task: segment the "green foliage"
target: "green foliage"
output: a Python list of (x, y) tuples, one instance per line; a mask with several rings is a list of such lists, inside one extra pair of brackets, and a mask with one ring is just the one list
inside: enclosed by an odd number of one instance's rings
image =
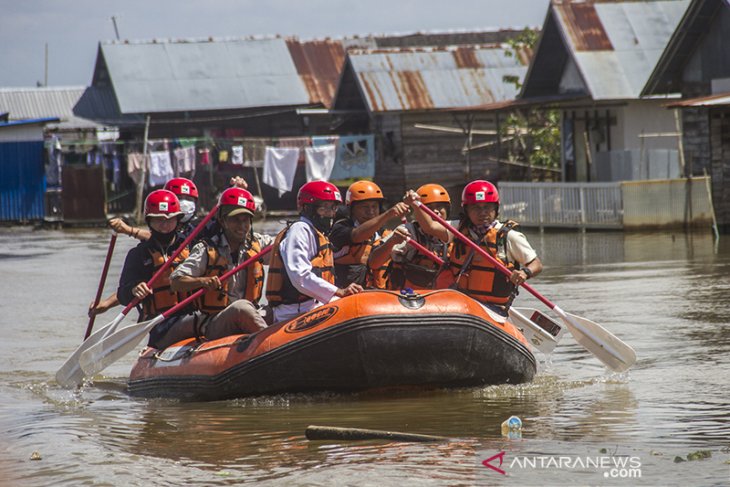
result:
[[(509, 149), (508, 159), (524, 162), (536, 168), (550, 168), (557, 169), (560, 165), (560, 114), (558, 110), (528, 108), (528, 109), (512, 112), (501, 128), (501, 137), (511, 142), (506, 145)], [(538, 31), (526, 27), (522, 32), (507, 41), (509, 47), (505, 52), (506, 57), (515, 57), (519, 51), (534, 51), (538, 40)], [(504, 75), (503, 81), (515, 86), (518, 91), (523, 87), (518, 76), (510, 75)]]

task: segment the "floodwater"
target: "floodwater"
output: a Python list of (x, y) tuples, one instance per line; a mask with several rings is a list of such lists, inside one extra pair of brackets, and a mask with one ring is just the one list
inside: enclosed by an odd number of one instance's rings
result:
[[(598, 322), (635, 348), (639, 360), (627, 374), (613, 375), (567, 334), (549, 360), (539, 354), (539, 373), (531, 384), (390, 394), (339, 394), (287, 395), (205, 403), (135, 399), (125, 394), (125, 379), (135, 358), (131, 353), (78, 390), (64, 390), (53, 381), (56, 370), (81, 341), (87, 322), (86, 309), (95, 294), (110, 234), (103, 230), (33, 230), (29, 228), (0, 228), (0, 267), (3, 284), (0, 300), (0, 437), (0, 485), (351, 485), (355, 486), (417, 485), (730, 485), (730, 236), (715, 245), (709, 230), (704, 234), (527, 233), (547, 269), (531, 284), (565, 310)], [(310, 424), (441, 435), (454, 439), (444, 443), (404, 443), (388, 441), (308, 441), (303, 434)], [(114, 290), (125, 252), (133, 245), (132, 239), (120, 235), (104, 294)], [(502, 438), (499, 424), (513, 414), (523, 418), (522, 438)], [(523, 291), (517, 304), (542, 309), (543, 305)], [(114, 318), (116, 311), (97, 317), (97, 328)], [(273, 235), (281, 224), (272, 221), (262, 228)]]

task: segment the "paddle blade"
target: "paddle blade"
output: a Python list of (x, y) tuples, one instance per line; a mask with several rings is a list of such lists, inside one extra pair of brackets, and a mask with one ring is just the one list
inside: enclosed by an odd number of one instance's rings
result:
[(165, 318), (161, 315), (150, 321), (130, 325), (119, 330), (83, 352), (80, 357), (80, 366), (86, 376), (91, 376), (97, 374), (136, 348), (138, 344), (156, 324)]
[[(530, 308), (520, 308), (510, 307), (508, 311), (510, 320), (516, 327), (520, 329), (527, 340), (536, 348), (546, 355), (550, 355), (561, 339), (563, 334), (563, 329), (549, 318), (538, 311)], [(536, 316), (549, 321), (552, 325), (556, 325), (557, 331), (541, 325), (540, 320), (536, 321)]]
[(628, 345), (597, 323), (585, 318), (559, 310), (563, 313), (558, 313), (577, 342), (597, 357), (603, 363), (615, 372), (624, 372), (634, 365), (636, 361), (636, 352)]
[(87, 338), (69, 357), (57, 372), (55, 377), (57, 382), (64, 387), (74, 387), (81, 384), (85, 376), (79, 362), (81, 355), (86, 351), (100, 342), (106, 336), (113, 333), (118, 325), (124, 318), (126, 314), (120, 313), (114, 320), (96, 331)]

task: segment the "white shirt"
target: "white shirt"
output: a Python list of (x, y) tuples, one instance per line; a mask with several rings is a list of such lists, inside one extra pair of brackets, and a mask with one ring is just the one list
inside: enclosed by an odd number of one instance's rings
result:
[[(509, 262), (518, 263), (523, 267), (531, 262), (537, 257), (537, 254), (531, 246), (523, 233), (513, 229), (507, 233), (506, 246), (506, 255), (499, 255), (498, 257)], [(496, 230), (499, 230), (505, 225), (496, 219), (493, 224)], [(459, 222), (448, 222), (458, 229)], [(474, 238), (477, 236), (473, 234), (470, 237)]]
[(283, 304), (273, 307), (275, 322), (285, 321), (297, 315), (308, 311), (324, 303), (330, 302), (339, 288), (318, 276), (312, 270), (311, 260), (317, 255), (319, 246), (316, 232), (310, 220), (302, 216), (300, 220), (291, 225), (285, 236), (281, 241), (279, 249), (285, 270), (293, 286), (301, 293), (314, 298), (303, 303)]

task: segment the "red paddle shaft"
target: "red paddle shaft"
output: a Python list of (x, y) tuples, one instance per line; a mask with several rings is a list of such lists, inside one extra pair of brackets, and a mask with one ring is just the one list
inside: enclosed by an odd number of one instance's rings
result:
[[(93, 306), (94, 309), (99, 304), (104, 287), (110, 263), (117, 237), (117, 233), (113, 232), (109, 243), (105, 261)], [(88, 323), (84, 338), (85, 341), (90, 335), (92, 331), (95, 319), (95, 314), (92, 313)]]

